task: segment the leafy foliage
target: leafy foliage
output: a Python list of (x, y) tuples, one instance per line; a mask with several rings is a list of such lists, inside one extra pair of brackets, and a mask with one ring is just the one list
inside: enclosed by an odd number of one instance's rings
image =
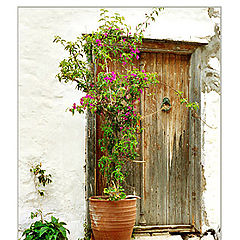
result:
[[(117, 13), (110, 16), (107, 9), (101, 9), (100, 17), (99, 21), (100, 25), (97, 31), (93, 31), (92, 34), (82, 35), (74, 42), (64, 40), (58, 36), (55, 37), (54, 42), (60, 43), (69, 54), (68, 58), (62, 60), (59, 65), (60, 70), (57, 75), (58, 81), (71, 82), (75, 82), (77, 89), (83, 91), (86, 95), (80, 99), (79, 103), (74, 103), (69, 110), (72, 114), (78, 113), (82, 113), (87, 109), (93, 113), (103, 117), (101, 127), (104, 136), (98, 141), (103, 155), (99, 161), (100, 171), (108, 183), (103, 192), (108, 195), (110, 200), (124, 199), (126, 195), (122, 186), (125, 177), (122, 166), (129, 160), (134, 161), (138, 156), (136, 149), (138, 144), (137, 135), (143, 130), (139, 127), (141, 116), (136, 110), (137, 103), (139, 103), (142, 92), (152, 84), (157, 84), (159, 82), (157, 73), (150, 73), (134, 67), (134, 62), (138, 61), (140, 52), (139, 48), (142, 44), (143, 37), (143, 33), (148, 26), (150, 21), (155, 21), (154, 16), (163, 9), (159, 9), (153, 9), (152, 13), (146, 15), (146, 21), (137, 25), (135, 32), (131, 32), (131, 27), (126, 24), (124, 18)], [(116, 63), (121, 65), (124, 71), (122, 72), (109, 71), (109, 64)]]
[(40, 167), (42, 167), (42, 164), (40, 163), (35, 166), (31, 166), (33, 167), (29, 170), (34, 174), (35, 179), (34, 177), (35, 187), (36, 187), (38, 192), (40, 196), (44, 196), (44, 189), (41, 188), (41, 186), (45, 187), (46, 185), (51, 183), (52, 181), (51, 176), (52, 178), (51, 174), (45, 174), (46, 170), (44, 170)]
[(41, 217), (41, 220), (36, 221), (30, 225), (30, 227), (23, 232), (22, 236), (24, 240), (67, 240), (67, 233), (71, 233), (70, 232), (69, 230), (65, 228), (66, 223), (62, 222), (59, 222), (59, 219), (58, 219), (53, 216), (51, 216), (51, 221), (43, 220), (42, 213), (40, 210), (36, 213), (31, 213), (31, 218), (37, 217), (39, 213)]
[(83, 226), (84, 226), (84, 238), (78, 239), (79, 240), (91, 240), (92, 230), (90, 225), (89, 225), (85, 222)]
[(176, 93), (180, 98), (180, 102), (181, 104), (185, 103), (186, 104), (185, 106), (190, 109), (194, 109), (196, 112), (199, 108), (199, 106), (197, 102), (189, 102), (189, 101), (188, 99), (183, 97), (183, 92), (179, 91), (176, 91)]

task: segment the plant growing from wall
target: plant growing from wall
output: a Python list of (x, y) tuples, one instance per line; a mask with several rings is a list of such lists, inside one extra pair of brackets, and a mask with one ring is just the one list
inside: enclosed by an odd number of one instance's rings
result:
[[(100, 17), (99, 21), (100, 25), (97, 31), (93, 31), (92, 34), (83, 35), (77, 38), (76, 42), (67, 41), (58, 36), (55, 37), (54, 42), (61, 43), (66, 51), (69, 53), (69, 57), (61, 61), (59, 65), (60, 71), (57, 75), (59, 82), (75, 82), (77, 89), (85, 93), (85, 96), (80, 99), (79, 103), (73, 103), (73, 106), (68, 110), (73, 114), (77, 113), (82, 113), (87, 109), (93, 113), (101, 116), (102, 120), (101, 128), (103, 135), (99, 142), (103, 156), (98, 160), (101, 174), (106, 178), (107, 185), (103, 192), (108, 195), (110, 200), (125, 199), (126, 195), (122, 186), (125, 176), (123, 172), (123, 166), (126, 161), (135, 161), (138, 155), (136, 148), (138, 144), (137, 136), (142, 130), (139, 126), (139, 122), (141, 118), (140, 114), (136, 110), (136, 104), (139, 102), (142, 92), (152, 84), (160, 83), (158, 79), (157, 73), (146, 72), (135, 67), (133, 62), (140, 58), (139, 53), (139, 48), (142, 44), (143, 38), (143, 34), (150, 21), (155, 21), (154, 17), (162, 9), (154, 9), (150, 15), (146, 15), (146, 21), (139, 24), (133, 32), (129, 26), (125, 23), (125, 18), (116, 13), (112, 16), (108, 16), (108, 10), (101, 9)], [(122, 73), (109, 70), (110, 63), (120, 64), (125, 71)], [(195, 105), (190, 105), (187, 107), (195, 107)]]
[(37, 210), (37, 212), (35, 213), (31, 212), (31, 219), (40, 216), (40, 220), (36, 221), (30, 225), (30, 227), (23, 232), (22, 236), (24, 240), (37, 240), (35, 239), (42, 240), (67, 240), (67, 232), (70, 233), (70, 231), (66, 228), (65, 227), (66, 223), (62, 222), (59, 222), (59, 219), (55, 218), (56, 217), (51, 216), (51, 221), (48, 221), (44, 219), (43, 214), (41, 210)]
[(37, 191), (40, 196), (44, 196), (45, 192), (46, 191), (42, 188), (44, 187), (52, 182), (52, 178), (51, 174), (46, 174), (46, 170), (42, 169), (42, 164), (40, 163), (33, 166), (30, 168), (30, 172), (32, 172), (34, 176), (34, 181), (35, 187)]
[(85, 222), (83, 225), (84, 227), (84, 238), (78, 239), (79, 240), (91, 240), (92, 232), (91, 226)]
[[(23, 232), (22, 237), (21, 239), (26, 240), (37, 240), (35, 239), (44, 240), (67, 240), (67, 233), (71, 233), (70, 232), (67, 228), (65, 228), (66, 223), (62, 222), (59, 222), (59, 219), (58, 219), (53, 216), (51, 216), (51, 221), (47, 221), (47, 220), (43, 218), (52, 213), (48, 213), (44, 215), (43, 214), (42, 210), (38, 209), (37, 210), (36, 212), (31, 212), (31, 219), (35, 218), (40, 217), (40, 220), (38, 220), (32, 223), (29, 228), (28, 228)], [(45, 174), (46, 170), (44, 170), (40, 167), (42, 167), (41, 163), (40, 163), (35, 166), (33, 166), (30, 170), (34, 175), (34, 180), (37, 191), (40, 196), (44, 196), (45, 192), (42, 188), (39, 188), (41, 184), (44, 188), (47, 184), (52, 183), (51, 174)]]

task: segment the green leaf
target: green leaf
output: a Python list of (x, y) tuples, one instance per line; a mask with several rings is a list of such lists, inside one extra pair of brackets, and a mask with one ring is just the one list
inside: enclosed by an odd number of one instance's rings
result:
[(34, 236), (33, 235), (29, 235), (24, 239), (27, 240), (32, 240)]
[(44, 222), (43, 224), (40, 220), (38, 222), (37, 220), (34, 224), (34, 227), (37, 228), (44, 226)]
[(66, 229), (62, 226), (58, 228), (60, 229), (59, 230), (66, 239)]
[(51, 219), (52, 223), (57, 224), (58, 223), (58, 219), (57, 219), (53, 216), (51, 216)]
[(57, 232), (57, 233), (54, 237), (55, 240), (57, 240), (57, 237), (59, 232)]
[(39, 237), (40, 237), (46, 232), (49, 230), (49, 227), (44, 227), (40, 229), (39, 233)]
[(31, 219), (33, 219), (36, 215), (32, 212), (31, 213)]

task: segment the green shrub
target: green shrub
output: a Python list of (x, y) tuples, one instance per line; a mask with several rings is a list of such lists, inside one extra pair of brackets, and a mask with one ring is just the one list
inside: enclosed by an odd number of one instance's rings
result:
[(67, 224), (63, 222), (59, 222), (59, 219), (55, 218), (56, 217), (51, 216), (51, 221), (49, 222), (45, 220), (42, 219), (31, 224), (29, 228), (24, 231), (22, 236), (25, 237), (24, 240), (67, 240), (67, 232), (70, 233), (70, 231), (63, 226)]

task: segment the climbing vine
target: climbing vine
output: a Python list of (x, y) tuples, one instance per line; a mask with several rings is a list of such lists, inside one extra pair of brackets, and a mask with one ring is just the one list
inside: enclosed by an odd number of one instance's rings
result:
[[(81, 114), (87, 109), (94, 114), (101, 116), (102, 121), (101, 128), (104, 136), (99, 141), (100, 148), (102, 152), (102, 156), (98, 161), (100, 171), (107, 183), (103, 193), (109, 196), (109, 200), (116, 200), (125, 198), (126, 194), (122, 186), (126, 176), (123, 172), (123, 165), (128, 161), (135, 161), (138, 156), (136, 149), (138, 144), (137, 135), (142, 132), (139, 123), (142, 117), (136, 109), (136, 105), (140, 100), (141, 95), (149, 85), (160, 83), (158, 73), (146, 72), (135, 67), (134, 62), (139, 60), (140, 56), (139, 46), (141, 46), (143, 41), (143, 33), (150, 23), (150, 21), (155, 21), (155, 18), (162, 9), (153, 9), (152, 13), (146, 15), (145, 21), (137, 25), (134, 32), (125, 22), (125, 18), (116, 13), (109, 15), (109, 11), (101, 8), (99, 21), (100, 25), (97, 30), (89, 34), (82, 35), (75, 41), (67, 41), (58, 36), (55, 37), (54, 42), (61, 44), (68, 53), (68, 58), (63, 59), (59, 64), (60, 70), (57, 77), (60, 82), (75, 82), (78, 90), (86, 94), (71, 106), (69, 110), (73, 115), (77, 112)], [(195, 109), (199, 106), (195, 103), (190, 103), (182, 97), (182, 93), (179, 92), (182, 103), (186, 103), (186, 107)], [(110, 64), (119, 64), (125, 70), (122, 72), (110, 71)]]

